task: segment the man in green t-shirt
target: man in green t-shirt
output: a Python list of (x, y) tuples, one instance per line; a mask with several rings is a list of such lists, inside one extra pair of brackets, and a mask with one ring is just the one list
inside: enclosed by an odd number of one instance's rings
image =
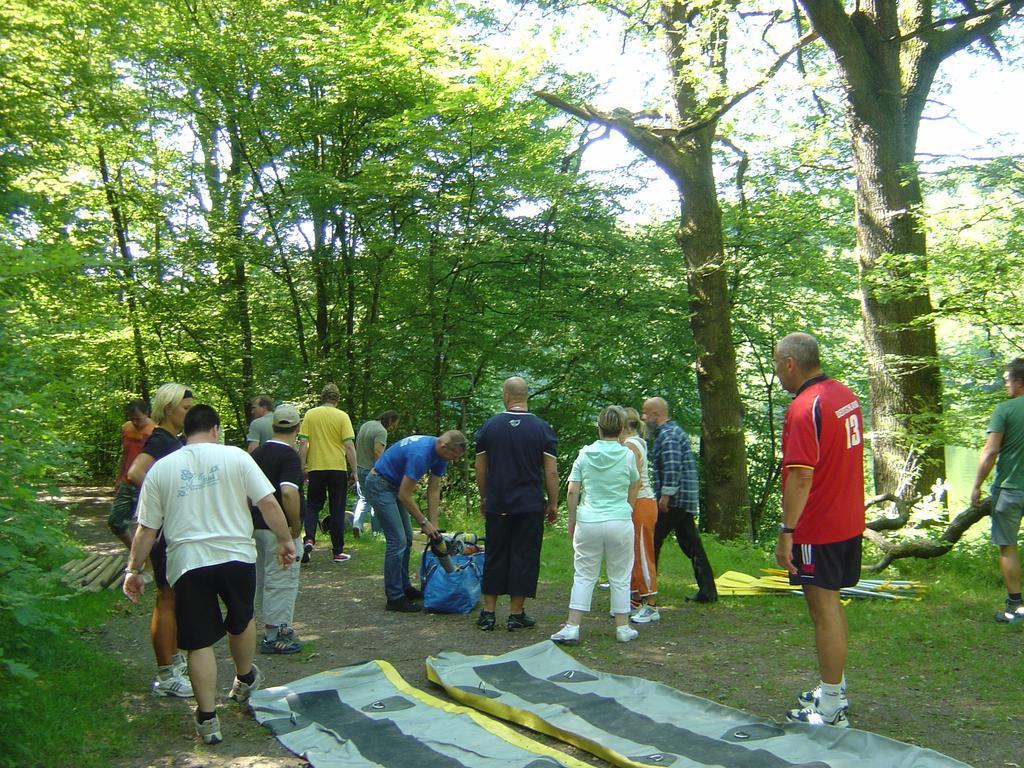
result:
[(981, 454), (971, 498), (973, 506), (980, 502), (982, 484), (995, 465), (995, 475), (991, 488), (992, 542), (1000, 548), (1000, 567), (1008, 595), (1005, 608), (995, 613), (996, 622), (1009, 623), (1024, 620), (1024, 602), (1021, 595), (1021, 569), (1017, 539), (1024, 506), (1024, 396), (1024, 358), (1016, 358), (1007, 365), (1004, 379), (1009, 399), (996, 407), (989, 422), (987, 442)]

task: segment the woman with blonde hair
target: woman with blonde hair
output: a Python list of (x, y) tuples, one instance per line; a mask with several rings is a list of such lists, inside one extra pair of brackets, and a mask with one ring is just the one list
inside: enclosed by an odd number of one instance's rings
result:
[(615, 618), (616, 638), (619, 642), (629, 642), (638, 636), (637, 631), (629, 626), (629, 583), (633, 562), (633, 540), (632, 507), (640, 486), (640, 477), (633, 454), (618, 441), (627, 419), (623, 408), (610, 406), (601, 411), (598, 420), (599, 440), (581, 449), (570, 473), (568, 488), (568, 527), (574, 550), (574, 577), (567, 622), (551, 639), (557, 643), (574, 644), (579, 641), (581, 619), (591, 608), (592, 595), (603, 559), (611, 590), (611, 608)]
[[(156, 599), (150, 625), (150, 637), (158, 667), (152, 690), (155, 695), (183, 698), (192, 697), (192, 687), (186, 673), (186, 663), (177, 646), (177, 629), (174, 593), (166, 578), (166, 542), (160, 532), (150, 555), (157, 590)], [(187, 386), (170, 382), (158, 388), (153, 398), (152, 417), (157, 425), (127, 472), (125, 480), (139, 489), (154, 462), (183, 446), (179, 436), (183, 430), (185, 417), (193, 402), (193, 393)]]
[(649, 481), (647, 449), (644, 423), (636, 408), (627, 407), (625, 425), (619, 441), (633, 453), (640, 476), (640, 488), (633, 508), (632, 519), (634, 530), (634, 560), (631, 578), (631, 607), (636, 608), (629, 618), (632, 622), (642, 624), (660, 620), (660, 614), (654, 604), (657, 592), (657, 582), (654, 549), (654, 531), (658, 516), (657, 503)]

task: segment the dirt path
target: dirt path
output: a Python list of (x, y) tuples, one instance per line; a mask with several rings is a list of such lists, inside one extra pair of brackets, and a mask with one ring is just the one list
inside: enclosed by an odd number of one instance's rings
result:
[[(501, 628), (508, 604), (499, 602), (499, 630), (486, 634), (473, 627), (472, 617), (384, 612), (381, 569), (384, 543), (365, 539), (351, 543), (352, 561), (336, 566), (321, 549), (314, 553), (313, 561), (303, 569), (294, 627), (307, 647), (297, 656), (257, 656), (271, 686), (325, 670), (376, 658), (389, 660), (409, 683), (440, 696), (424, 676), (424, 658), (448, 649), (471, 654), (495, 654), (540, 641), (563, 622), (569, 585), (544, 583), (528, 608), (538, 621), (537, 629), (512, 633)], [(640, 676), (769, 718), (780, 714), (779, 682), (794, 691), (806, 682), (802, 677), (782, 680), (772, 657), (772, 648), (807, 640), (806, 618), (795, 599), (792, 605), (780, 600), (781, 610), (794, 612), (793, 635), (771, 629), (771, 638), (748, 624), (749, 615), (726, 602), (710, 607), (683, 604), (663, 608), (663, 621), (644, 627), (640, 641), (626, 645), (614, 643), (609, 625), (602, 638), (595, 628), (573, 654), (594, 668)], [(240, 707), (226, 699), (233, 671), (224, 642), (218, 643), (220, 711), (225, 741), (213, 748), (196, 742), (191, 719), (192, 701), (157, 699), (147, 693), (155, 669), (147, 631), (152, 598), (149, 594), (138, 607), (124, 602), (105, 626), (96, 631), (96, 641), (130, 669), (136, 686), (118, 694), (140, 725), (137, 751), (120, 765), (186, 768), (291, 768), (308, 764), (288, 753)], [(974, 733), (968, 745), (965, 734), (938, 726), (927, 709), (915, 714), (913, 701), (900, 702), (884, 682), (878, 696), (866, 689), (858, 702), (856, 726), (923, 744), (980, 767), (1008, 768), (1021, 762), (1014, 753), (1022, 741), (1007, 744), (994, 734)], [(109, 500), (105, 489), (68, 488), (72, 532), (89, 551), (119, 552), (104, 524)], [(595, 615), (607, 610), (607, 592), (595, 598)], [(813, 669), (813, 651), (807, 648), (807, 667)], [(757, 654), (742, 650), (760, 642)], [(893, 728), (892, 712), (899, 710), (899, 719)], [(584, 755), (573, 753), (591, 763), (603, 764)]]

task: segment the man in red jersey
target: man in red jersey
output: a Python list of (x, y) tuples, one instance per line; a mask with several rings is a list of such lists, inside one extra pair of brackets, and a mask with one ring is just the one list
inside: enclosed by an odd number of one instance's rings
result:
[(847, 651), (847, 621), (840, 599), (840, 588), (856, 584), (860, 576), (862, 534), (864, 530), (863, 423), (859, 401), (849, 388), (821, 373), (817, 340), (805, 333), (792, 333), (778, 342), (774, 355), (775, 371), (783, 388), (795, 396), (786, 413), (782, 435), (782, 517), (776, 552), (777, 563), (788, 571), (791, 584), (801, 585), (814, 626), (820, 677), (819, 686), (797, 695), (799, 708), (787, 711), (789, 721), (848, 727), (844, 668)]

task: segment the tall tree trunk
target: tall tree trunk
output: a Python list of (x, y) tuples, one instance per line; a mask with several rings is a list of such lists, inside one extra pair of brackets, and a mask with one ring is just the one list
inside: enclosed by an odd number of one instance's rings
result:
[(230, 118), (228, 128), (231, 164), (227, 172), (229, 205), (227, 225), (229, 234), (229, 245), (233, 282), (233, 302), (241, 339), (241, 391), (249, 395), (254, 394), (253, 342), (245, 258), (245, 246), (244, 225), (245, 211), (243, 203), (244, 191), (244, 174), (240, 130), (236, 122)]
[(908, 455), (913, 453), (921, 466), (917, 485), (925, 489), (945, 474), (943, 443), (941, 436), (942, 385), (931, 299), (923, 276), (927, 269), (925, 232), (920, 214), (922, 202), (913, 169), (914, 157), (904, 157), (903, 118), (891, 105), (871, 126), (852, 108), (849, 112), (857, 184), (856, 199), (857, 235), (863, 318), (870, 387), (874, 480), (877, 493), (912, 492), (906, 472)]
[(701, 406), (702, 500), (702, 526), (727, 539), (749, 533), (749, 519), (745, 437), (742, 419), (743, 412), (736, 377), (736, 362), (731, 329), (731, 299), (727, 284), (728, 269), (725, 264), (720, 210), (713, 171), (712, 143), (714, 130), (709, 128), (691, 135), (680, 153), (680, 167), (673, 177), (680, 191), (680, 223), (677, 239), (686, 262), (690, 312), (689, 319), (696, 350), (696, 373)]
[(373, 259), (373, 268), (368, 277), (370, 292), (370, 300), (366, 307), (364, 320), (361, 325), (362, 349), (362, 364), (360, 372), (359, 393), (359, 414), (361, 421), (370, 418), (368, 410), (371, 382), (371, 373), (376, 361), (377, 340), (379, 336), (378, 325), (385, 264), (396, 249), (394, 243), (398, 241), (398, 227), (393, 225), (393, 239), (391, 243), (381, 245), (372, 251)]
[(130, 252), (127, 229), (116, 188), (112, 182), (104, 148), (101, 144), (98, 148), (98, 164), (113, 225), (118, 252), (124, 266), (123, 272), (124, 278), (123, 289), (128, 309), (129, 324), (132, 330), (133, 348), (136, 365), (136, 380), (139, 396), (148, 401), (149, 397), (149, 374), (143, 343), (136, 296), (137, 280), (135, 265)]
[(344, 377), (346, 410), (350, 413), (354, 412), (355, 400), (355, 392), (358, 380), (358, 372), (356, 368), (355, 343), (355, 318), (357, 306), (356, 297), (356, 266), (357, 235), (347, 213), (343, 212), (338, 217), (337, 227), (340, 232), (340, 248), (345, 288), (345, 308), (344, 325), (345, 329), (344, 350)]
[(878, 493), (897, 493), (909, 451), (921, 462), (920, 488), (927, 489), (945, 470), (942, 433), (942, 384), (927, 276), (927, 253), (921, 193), (916, 167), (916, 146), (922, 113), (941, 61), (981, 39), (995, 51), (990, 34), (1021, 10), (1024, 0), (995, 0), (987, 5), (968, 3), (969, 12), (951, 19), (937, 19), (937, 12), (951, 7), (928, 0), (868, 0), (849, 13), (835, 0), (800, 0), (818, 34), (833, 52), (843, 81), (857, 180), (857, 228), (863, 315), (870, 378), (875, 486)]

